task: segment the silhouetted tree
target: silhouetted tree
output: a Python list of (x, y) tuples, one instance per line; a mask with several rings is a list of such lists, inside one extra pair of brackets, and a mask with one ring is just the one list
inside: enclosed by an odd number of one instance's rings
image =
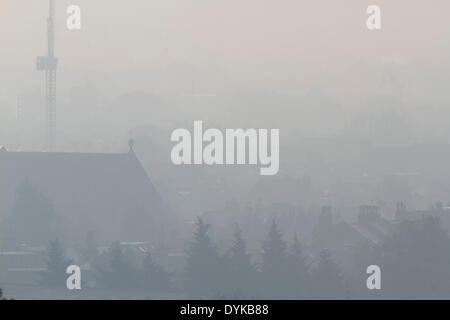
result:
[(287, 296), (286, 287), (289, 282), (287, 272), (287, 259), (286, 244), (282, 237), (275, 220), (273, 220), (267, 238), (263, 244), (262, 267), (262, 280), (264, 283), (264, 291), (267, 296), (271, 298), (283, 298)]
[(208, 234), (209, 225), (204, 223), (202, 219), (198, 218), (196, 225), (196, 229), (194, 233), (193, 240), (190, 244), (188, 252), (185, 274), (185, 286), (189, 293), (194, 296), (212, 296), (216, 291), (220, 291), (220, 282), (221, 260), (217, 252), (216, 248), (213, 244)]
[(348, 292), (339, 269), (339, 268), (333, 260), (330, 253), (328, 249), (322, 249), (319, 254), (318, 262), (313, 272), (313, 281), (312, 285), (313, 285), (314, 298), (323, 299), (342, 299), (346, 298)]
[(431, 298), (450, 298), (450, 241), (446, 231), (440, 226), (437, 218), (428, 216), (416, 221), (405, 221), (380, 244), (381, 262), (380, 266), (382, 273), (382, 289), (384, 297), (402, 299)]
[(249, 201), (247, 201), (245, 205), (243, 210), (243, 214), (247, 216), (250, 216), (254, 213), (254, 209), (251, 202)]
[(86, 237), (83, 249), (82, 257), (85, 262), (92, 262), (98, 256), (98, 252), (95, 239), (94, 234), (91, 230), (86, 233)]
[(46, 257), (47, 270), (43, 272), (41, 281), (45, 285), (59, 287), (64, 287), (66, 284), (66, 280), (67, 276), (66, 271), (67, 267), (73, 263), (73, 260), (69, 259), (66, 259), (63, 247), (62, 246), (58, 239), (49, 242), (47, 249), (47, 259)]
[(369, 299), (380, 298), (383, 294), (384, 288), (381, 290), (368, 290), (366, 283), (367, 279), (369, 276), (366, 272), (368, 266), (373, 265), (382, 265), (381, 252), (381, 248), (368, 240), (361, 240), (356, 243), (353, 250), (353, 260), (351, 264), (351, 269), (349, 272), (349, 282), (353, 296), (350, 298)]
[(334, 241), (336, 237), (333, 226), (333, 220), (330, 207), (324, 206), (326, 207), (322, 207), (322, 211), (320, 215), (318, 224), (314, 225), (312, 232), (312, 246), (315, 248), (327, 248), (331, 247), (335, 245)]
[(40, 191), (36, 186), (25, 180), (19, 187), (16, 193), (16, 197), (12, 207), (11, 213), (6, 219), (5, 224), (4, 237), (6, 242), (15, 245), (23, 243), (37, 243), (44, 244), (53, 239), (59, 237), (60, 233), (60, 216), (56, 213), (52, 204)]
[(247, 252), (247, 248), (245, 240), (243, 238), (241, 229), (237, 225), (233, 236), (234, 237), (228, 258), (229, 260), (229, 278), (233, 293), (236, 297), (237, 295), (242, 296), (254, 293), (255, 277), (256, 270), (251, 261), (250, 256)]
[(155, 262), (154, 262), (152, 257), (150, 253), (147, 253), (143, 261), (143, 279), (144, 279), (143, 283), (144, 287), (149, 289), (156, 290), (166, 290), (170, 288), (170, 278), (169, 273), (160, 266)]
[(310, 294), (311, 284), (310, 274), (309, 274), (308, 270), (305, 256), (303, 254), (302, 246), (298, 238), (297, 234), (295, 234), (293, 243), (291, 247), (289, 258), (288, 273), (291, 278), (290, 289), (290, 293), (292, 298), (298, 299), (305, 298)]
[(138, 280), (138, 270), (132, 265), (131, 260), (127, 257), (119, 242), (113, 242), (106, 254), (107, 261), (105, 265), (98, 267), (99, 270), (98, 275), (98, 280), (103, 287), (119, 289), (127, 288), (136, 288), (141, 285)]
[(97, 273), (97, 280), (101, 286), (112, 289), (153, 290), (166, 290), (170, 289), (170, 274), (154, 261), (150, 253), (147, 253), (143, 258), (130, 249), (123, 248), (119, 242), (113, 242), (107, 252), (100, 255), (95, 259), (95, 266)]

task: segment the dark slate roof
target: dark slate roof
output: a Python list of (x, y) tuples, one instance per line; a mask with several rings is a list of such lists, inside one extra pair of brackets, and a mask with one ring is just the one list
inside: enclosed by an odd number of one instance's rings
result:
[(137, 240), (139, 232), (133, 225), (143, 225), (154, 223), (162, 213), (162, 202), (149, 177), (131, 149), (129, 153), (119, 154), (39, 152), (0, 152), (0, 218), (9, 213), (14, 200), (17, 188), (25, 181), (29, 181), (41, 191), (53, 204), (57, 212), (65, 219), (65, 223), (71, 225), (70, 230), (76, 230), (82, 233), (79, 237), (84, 237), (89, 229), (100, 234), (102, 238), (113, 240)]

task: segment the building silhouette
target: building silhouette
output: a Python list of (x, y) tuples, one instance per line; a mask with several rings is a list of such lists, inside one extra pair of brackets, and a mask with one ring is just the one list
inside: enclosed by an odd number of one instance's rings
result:
[[(98, 241), (159, 241), (162, 236), (165, 217), (163, 203), (154, 186), (137, 157), (131, 141), (129, 152), (113, 154), (91, 153), (35, 152), (12, 152), (3, 147), (0, 153), (0, 222), (9, 215), (17, 198), (17, 191), (23, 183), (30, 183), (51, 202), (56, 212), (61, 218), (64, 239), (71, 243), (83, 241), (88, 232), (93, 232)], [(34, 226), (29, 226), (31, 234)], [(34, 214), (31, 207), (29, 214)]]

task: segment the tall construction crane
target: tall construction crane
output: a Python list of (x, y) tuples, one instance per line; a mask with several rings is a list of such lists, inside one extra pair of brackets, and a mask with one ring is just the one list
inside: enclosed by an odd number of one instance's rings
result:
[(56, 144), (56, 72), (58, 60), (54, 54), (54, 35), (55, 27), (54, 29), (55, 13), (55, 0), (50, 0), (49, 15), (47, 22), (47, 35), (48, 41), (47, 56), (39, 56), (37, 59), (37, 70), (41, 71), (45, 71), (45, 85), (46, 107), (46, 129), (47, 151), (54, 151)]

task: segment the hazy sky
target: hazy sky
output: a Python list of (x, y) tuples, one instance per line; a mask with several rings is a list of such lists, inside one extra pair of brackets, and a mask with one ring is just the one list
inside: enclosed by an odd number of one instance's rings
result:
[[(225, 86), (245, 86), (291, 92), (304, 92), (317, 87), (343, 97), (382, 91), (384, 79), (395, 78), (404, 88), (407, 98), (427, 101), (431, 92), (438, 101), (447, 93), (447, 84), (450, 78), (450, 2), (446, 0), (425, 1), (421, 0), (343, 0), (339, 1), (323, 0), (157, 0), (58, 0), (56, 12), (56, 53), (60, 60), (58, 75), (59, 95), (73, 85), (96, 85), (99, 75), (117, 82), (128, 82), (128, 86), (117, 89), (152, 88), (151, 71), (133, 82), (135, 73), (170, 64), (188, 65), (203, 70), (212, 76), (219, 74), (225, 82), (216, 82), (216, 91)], [(12, 102), (19, 92), (30, 90), (42, 90), (43, 75), (35, 70), (35, 56), (44, 54), (46, 37), (45, 24), (48, 7), (48, 0), (0, 0), (0, 110), (12, 110)], [(82, 10), (82, 31), (68, 31), (65, 26), (67, 15), (65, 11), (69, 4), (79, 4)], [(382, 31), (371, 31), (366, 28), (366, 7), (371, 4), (378, 4), (382, 10)]]

